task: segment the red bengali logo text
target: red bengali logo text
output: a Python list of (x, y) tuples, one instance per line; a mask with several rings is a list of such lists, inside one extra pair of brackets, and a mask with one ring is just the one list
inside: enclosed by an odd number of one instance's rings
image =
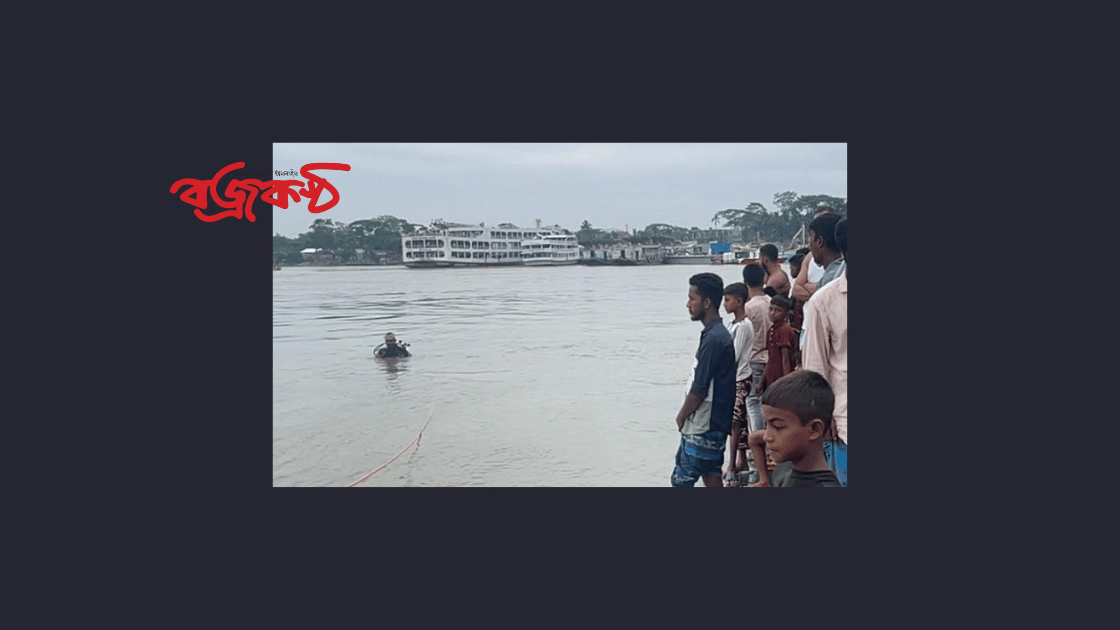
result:
[[(339, 163), (310, 163), (303, 166), (298, 172), (307, 182), (296, 179), (277, 179), (266, 181), (251, 178), (231, 180), (223, 192), (225, 198), (219, 195), (218, 182), (226, 175), (245, 166), (243, 162), (236, 162), (218, 171), (211, 180), (200, 180), (189, 178), (180, 179), (171, 186), (170, 192), (175, 195), (183, 186), (187, 187), (180, 195), (181, 200), (195, 207), (195, 214), (201, 221), (214, 222), (229, 217), (240, 219), (245, 217), (251, 222), (255, 221), (252, 206), (257, 197), (269, 204), (287, 210), (289, 202), (298, 203), (303, 199), (309, 199), (308, 211), (312, 213), (323, 213), (339, 203), (339, 194), (336, 188), (324, 178), (312, 172), (316, 170), (351, 171), (350, 165)], [(208, 198), (212, 198), (217, 205), (226, 210), (213, 214), (202, 213), (208, 206)], [(331, 199), (320, 207), (319, 200), (324, 191), (331, 193)]]

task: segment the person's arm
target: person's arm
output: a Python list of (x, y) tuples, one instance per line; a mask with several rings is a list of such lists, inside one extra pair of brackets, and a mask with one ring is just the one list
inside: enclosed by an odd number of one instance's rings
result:
[(737, 366), (739, 362), (748, 362), (750, 352), (751, 352), (753, 340), (753, 326), (749, 319), (744, 318), (737, 326), (734, 342), (735, 356)]
[(817, 283), (809, 282), (808, 277), (810, 267), (813, 261), (811, 253), (805, 255), (798, 275), (794, 282), (793, 291), (792, 296), (797, 299), (808, 300), (817, 288)]
[(828, 363), (828, 333), (825, 319), (819, 309), (818, 300), (805, 303), (803, 324), (804, 340), (802, 351), (802, 365), (804, 369), (815, 371), (825, 376)]
[(759, 480), (755, 483), (749, 485), (748, 487), (770, 487), (770, 481), (766, 461), (766, 457), (763, 438), (765, 431), (759, 430), (748, 433), (748, 444), (750, 447), (756, 470), (759, 472)]
[(781, 358), (783, 374), (784, 375), (790, 374), (793, 370), (792, 366), (791, 349), (789, 346), (781, 346)]
[(684, 420), (698, 409), (700, 405), (706, 397), (714, 375), (712, 364), (715, 358), (711, 343), (702, 343), (698, 349), (697, 360), (693, 376), (692, 385), (678, 414), (676, 421), (679, 430), (683, 429)]
[[(803, 369), (815, 371), (827, 379), (829, 364), (830, 342), (830, 333), (827, 320), (821, 311), (819, 300), (814, 300), (805, 304), (804, 332), (804, 346), (802, 350), (802, 365)], [(832, 422), (826, 439), (833, 440), (837, 439), (836, 422)]]
[(775, 287), (780, 295), (788, 296), (791, 288), (790, 279), (788, 275), (784, 272), (782, 272), (781, 282)]
[(681, 408), (677, 415), (676, 422), (679, 431), (683, 429), (684, 420), (698, 409), (704, 398), (700, 397), (690, 392), (686, 396)]
[[(775, 295), (788, 295), (790, 290), (789, 278), (785, 272), (779, 268), (775, 273), (768, 276), (764, 289), (772, 298)], [(776, 275), (780, 275), (780, 278), (774, 283), (770, 285), (770, 279)], [(771, 291), (766, 291), (768, 289)]]
[(739, 443), (740, 423), (736, 420), (732, 420), (732, 424), (731, 431), (728, 437), (728, 449), (729, 453), (727, 466), (725, 466), (724, 473), (725, 476), (738, 471), (736, 463)]
[[(761, 396), (763, 387), (765, 375), (765, 368), (763, 368), (762, 374), (755, 374), (751, 369), (749, 396)], [(766, 340), (762, 340), (762, 349), (768, 349)], [(756, 334), (760, 335), (763, 333), (759, 332)], [(753, 344), (752, 346), (752, 355), (753, 353)]]

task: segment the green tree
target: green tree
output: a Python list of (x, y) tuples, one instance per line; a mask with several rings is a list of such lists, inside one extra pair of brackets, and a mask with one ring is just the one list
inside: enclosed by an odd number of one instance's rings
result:
[[(332, 250), (344, 262), (362, 259), (370, 261), (373, 251), (386, 251), (398, 257), (401, 253), (401, 234), (413, 234), (418, 226), (404, 219), (389, 215), (382, 215), (375, 218), (357, 220), (347, 224), (336, 222), (331, 219), (316, 219), (309, 227), (308, 233), (301, 233), (296, 239), (287, 239), (279, 235), (274, 240), (274, 253), (284, 248), (285, 255), (291, 257), (290, 253), (295, 247), (295, 257), (302, 261), (302, 255), (297, 253), (304, 248), (319, 248)], [(359, 258), (358, 249), (365, 249), (365, 254)]]
[(607, 240), (606, 233), (602, 230), (594, 228), (589, 221), (584, 220), (581, 225), (581, 229), (576, 233), (578, 242), (583, 243), (592, 243)]
[(722, 227), (738, 228), (744, 241), (749, 242), (759, 241), (763, 243), (770, 242), (778, 245), (780, 249), (788, 247), (793, 237), (800, 228), (812, 220), (812, 216), (820, 205), (829, 205), (842, 214), (846, 214), (846, 199), (825, 195), (799, 196), (796, 192), (788, 191), (774, 195), (775, 211), (771, 211), (759, 202), (752, 202), (742, 209), (727, 209), (716, 213), (712, 219), (713, 224), (723, 223)]
[(309, 247), (333, 250), (336, 246), (336, 242), (337, 234), (336, 225), (332, 219), (320, 219), (315, 220), (310, 227), (307, 236), (307, 242)]
[(825, 195), (813, 195), (811, 196), (800, 197), (799, 201), (805, 209), (805, 213), (811, 217), (820, 206), (828, 206), (834, 209), (838, 214), (846, 215), (846, 199)]
[(761, 203), (752, 202), (742, 209), (727, 209), (717, 213), (713, 216), (712, 223), (723, 222), (722, 227), (739, 228), (740, 236), (744, 241), (751, 242), (759, 238), (765, 238), (776, 227), (773, 217)]
[(642, 232), (650, 238), (661, 240), (684, 241), (691, 240), (689, 237), (689, 230), (683, 227), (660, 223), (655, 223), (647, 226)]
[(283, 265), (297, 264), (303, 261), (302, 256), (299, 252), (303, 248), (297, 240), (285, 237), (277, 233), (273, 238), (273, 253), (275, 260)]
[(796, 192), (789, 191), (777, 194), (774, 199), (775, 203), (788, 218), (795, 218), (799, 221), (806, 218), (811, 219), (817, 208), (823, 205), (829, 206), (841, 214), (846, 214), (846, 199), (827, 195), (819, 195), (799, 196)]

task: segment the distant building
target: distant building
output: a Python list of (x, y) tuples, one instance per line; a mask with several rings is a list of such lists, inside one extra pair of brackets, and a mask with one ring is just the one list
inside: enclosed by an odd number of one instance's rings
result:
[(306, 248), (299, 253), (303, 256), (305, 262), (309, 262), (313, 264), (327, 264), (332, 263), (335, 259), (333, 250), (328, 250), (321, 248)]
[(737, 228), (712, 228), (714, 229), (696, 230), (690, 230), (689, 235), (690, 240), (713, 242), (711, 241), (728, 242), (736, 242), (741, 240), (741, 230)]
[(627, 260), (637, 262), (646, 262), (661, 261), (662, 248), (657, 245), (646, 245), (621, 242), (622, 243), (596, 243), (580, 248), (580, 260), (599, 260), (603, 261), (620, 260)]

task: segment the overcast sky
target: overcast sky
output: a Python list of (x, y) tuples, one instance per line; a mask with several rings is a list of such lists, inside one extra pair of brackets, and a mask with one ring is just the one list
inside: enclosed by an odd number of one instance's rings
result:
[[(272, 206), (274, 232), (293, 238), (319, 217), (345, 223), (389, 214), (425, 226), (435, 219), (458, 223), (495, 225), (505, 222), (529, 228), (538, 217), (544, 225), (557, 224), (576, 232), (584, 220), (601, 229), (641, 229), (652, 223), (711, 228), (714, 213), (758, 202), (774, 211), (773, 195), (789, 190), (801, 195), (847, 196), (847, 145), (841, 144), (321, 144), (297, 143), (273, 145), (273, 170), (297, 169), (310, 162), (339, 162), (351, 165), (350, 172), (323, 170), (315, 172), (337, 188), (341, 202), (323, 213), (310, 214), (306, 199), (284, 210)], [(319, 205), (330, 199), (326, 191)]]

